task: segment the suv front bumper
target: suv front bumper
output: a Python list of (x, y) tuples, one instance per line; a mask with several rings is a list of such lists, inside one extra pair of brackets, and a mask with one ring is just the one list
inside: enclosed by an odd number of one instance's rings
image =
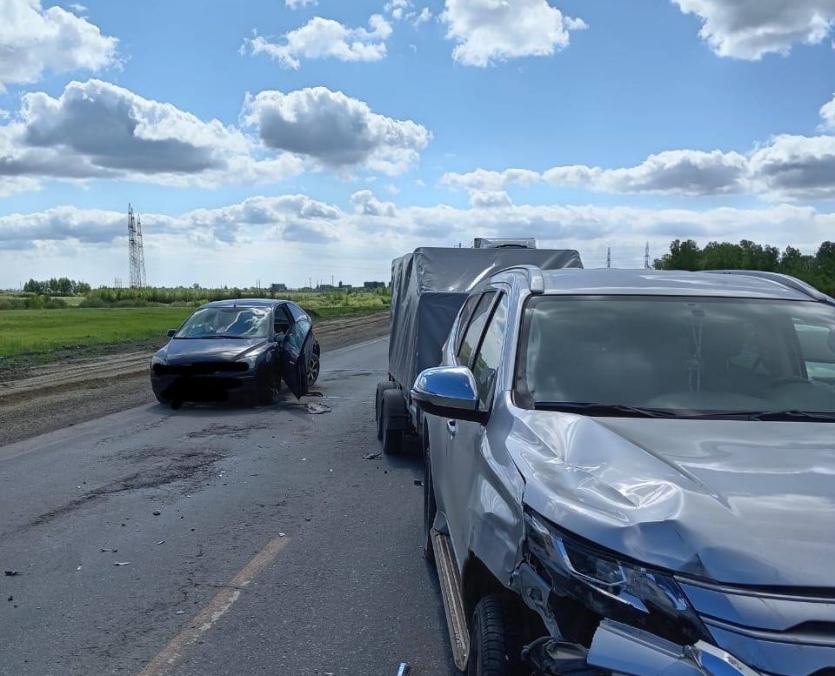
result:
[(584, 676), (595, 676), (605, 674), (627, 674), (641, 676), (648, 674), (662, 674), (666, 676), (759, 676), (760, 672), (755, 671), (725, 651), (705, 642), (685, 646), (676, 644), (642, 630), (610, 620), (603, 620), (596, 631), (590, 649), (574, 644), (567, 644), (557, 639), (541, 640), (525, 649), (525, 658), (539, 676), (557, 676), (568, 673)]

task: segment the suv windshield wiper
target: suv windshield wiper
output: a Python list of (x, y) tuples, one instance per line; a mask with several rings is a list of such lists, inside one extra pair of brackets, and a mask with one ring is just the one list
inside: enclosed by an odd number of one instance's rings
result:
[(184, 336), (175, 336), (175, 338), (180, 339), (200, 340), (221, 339), (245, 339), (250, 338), (246, 336), (234, 335), (211, 334), (213, 335)]
[(767, 411), (745, 414), (750, 420), (767, 421), (787, 421), (810, 422), (835, 422), (835, 412), (817, 412), (794, 410), (785, 410), (783, 411)]
[(590, 416), (611, 417), (663, 418), (669, 418), (676, 417), (673, 412), (660, 409), (646, 408), (616, 404), (561, 402), (544, 402), (538, 401), (533, 405), (536, 410), (558, 411)]

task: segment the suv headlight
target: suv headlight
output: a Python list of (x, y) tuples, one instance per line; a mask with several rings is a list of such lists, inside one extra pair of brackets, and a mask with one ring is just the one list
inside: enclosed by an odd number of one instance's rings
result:
[(540, 573), (550, 576), (554, 594), (573, 598), (595, 614), (633, 625), (679, 643), (690, 643), (710, 637), (708, 633), (676, 581), (668, 574), (623, 560), (616, 555), (580, 541), (563, 533), (542, 517), (529, 511), (526, 514), (526, 527), (529, 552), (535, 560)]

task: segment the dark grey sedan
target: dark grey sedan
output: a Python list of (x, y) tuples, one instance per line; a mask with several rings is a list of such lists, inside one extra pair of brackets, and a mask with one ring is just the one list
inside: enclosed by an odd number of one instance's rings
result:
[(178, 407), (183, 401), (221, 401), (236, 399), (268, 405), (274, 400), (283, 380), (296, 397), (304, 396), (319, 377), (320, 348), (315, 336), (311, 319), (297, 304), (288, 301), (255, 299), (210, 302), (196, 310), (180, 328), (168, 332), (172, 340), (152, 357), (150, 373), (152, 387), (158, 402)]

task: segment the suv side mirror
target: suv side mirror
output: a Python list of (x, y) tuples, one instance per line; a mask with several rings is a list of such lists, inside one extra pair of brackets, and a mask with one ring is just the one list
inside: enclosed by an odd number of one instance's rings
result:
[(412, 400), (426, 413), (447, 418), (484, 423), (487, 415), (479, 410), (479, 399), (475, 378), (468, 367), (457, 367), (439, 367), (427, 369), (420, 373), (411, 391)]
[(173, 338), (177, 332), (177, 329), (170, 329), (167, 331), (167, 335), (169, 338)]

